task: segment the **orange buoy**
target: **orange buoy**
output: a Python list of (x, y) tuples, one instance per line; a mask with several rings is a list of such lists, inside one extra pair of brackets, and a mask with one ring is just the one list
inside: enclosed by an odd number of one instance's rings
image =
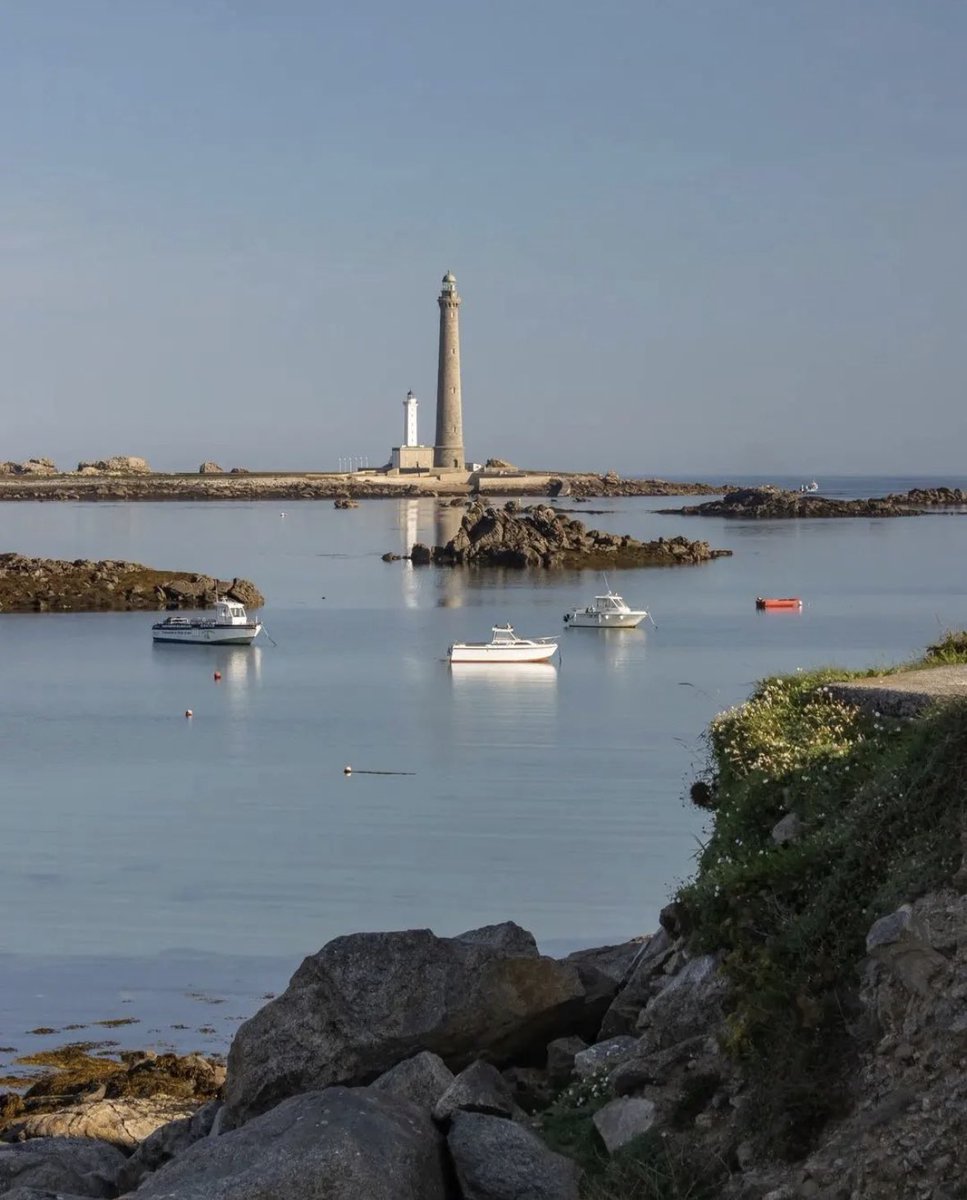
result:
[(803, 601), (799, 598), (795, 597), (757, 597), (755, 602), (757, 609), (802, 609)]
[(216, 682), (220, 681), (222, 677), (221, 673), (217, 669), (213, 674), (213, 680)]
[(191, 718), (193, 717), (193, 713), (191, 709), (186, 709), (185, 712), (185, 718)]

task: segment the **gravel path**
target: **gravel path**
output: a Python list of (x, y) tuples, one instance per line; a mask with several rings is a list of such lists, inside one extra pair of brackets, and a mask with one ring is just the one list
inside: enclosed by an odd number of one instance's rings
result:
[(829, 685), (829, 690), (836, 698), (848, 703), (855, 704), (868, 711), (899, 717), (914, 716), (935, 702), (952, 699), (967, 698), (967, 665), (950, 665), (908, 671)]

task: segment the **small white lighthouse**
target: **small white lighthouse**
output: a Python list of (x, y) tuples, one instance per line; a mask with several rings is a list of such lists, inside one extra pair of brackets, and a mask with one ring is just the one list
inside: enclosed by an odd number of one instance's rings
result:
[(402, 443), (399, 447), (393, 447), (390, 466), (391, 471), (405, 473), (411, 472), (418, 473), (432, 469), (434, 453), (434, 448), (420, 445), (418, 434), (418, 400), (412, 391), (408, 391), (403, 403), (404, 414)]
[(402, 444), (405, 448), (419, 446), (418, 435), (417, 414), (418, 402), (412, 391), (408, 391), (406, 398), (403, 400), (404, 414), (403, 440)]

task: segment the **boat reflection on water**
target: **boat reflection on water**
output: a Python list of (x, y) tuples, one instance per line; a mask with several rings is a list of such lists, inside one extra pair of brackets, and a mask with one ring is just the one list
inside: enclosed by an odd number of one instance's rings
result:
[(476, 662), (454, 662), (449, 664), (449, 672), (455, 688), (471, 690), (480, 687), (507, 689), (525, 688), (526, 690), (552, 688), (556, 685), (558, 677), (556, 664), (552, 662), (504, 662), (498, 663)]
[(236, 686), (255, 683), (261, 679), (261, 661), (263, 650), (261, 647), (227, 647), (217, 648), (211, 657), (213, 670), (221, 674), (221, 682)]
[(625, 670), (642, 664), (645, 658), (648, 638), (644, 629), (601, 629), (596, 636), (598, 641), (604, 643), (605, 659), (609, 668), (617, 670)]

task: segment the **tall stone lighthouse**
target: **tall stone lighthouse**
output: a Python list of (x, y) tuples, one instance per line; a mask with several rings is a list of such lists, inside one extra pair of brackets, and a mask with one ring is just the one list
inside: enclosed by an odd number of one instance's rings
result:
[(463, 441), (459, 329), (459, 307), (462, 299), (458, 294), (454, 275), (449, 270), (444, 277), (439, 298), (440, 320), (436, 423), (433, 465), (437, 468), (463, 470), (465, 462)]

